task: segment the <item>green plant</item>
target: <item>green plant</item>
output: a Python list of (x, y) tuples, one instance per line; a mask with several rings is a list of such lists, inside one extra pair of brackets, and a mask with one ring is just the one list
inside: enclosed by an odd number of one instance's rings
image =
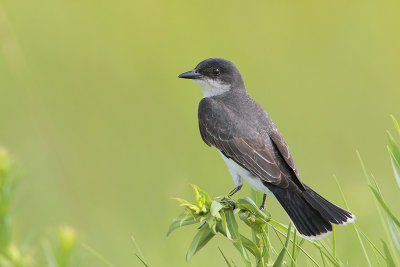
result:
[(21, 249), (12, 238), (13, 216), (13, 204), (16, 186), (18, 181), (18, 179), (14, 171), (14, 165), (8, 153), (4, 148), (0, 148), (0, 266), (28, 266), (33, 264), (33, 259), (29, 253)]
[[(388, 266), (395, 266), (400, 264), (399, 255), (400, 257), (400, 222), (399, 218), (395, 215), (390, 206), (384, 199), (383, 195), (376, 181), (373, 176), (369, 176), (365, 170), (365, 167), (363, 166), (364, 171), (369, 187), (371, 191), (374, 196), (377, 203), (382, 210), (378, 209), (386, 234), (392, 242), (389, 241), (391, 249), (390, 249), (385, 241), (381, 239), (383, 245), (385, 256), (385, 260)], [(400, 147), (395, 140), (389, 131), (387, 131), (388, 146), (387, 147), (393, 170), (395, 179), (399, 188), (400, 188)], [(391, 116), (394, 125), (397, 133), (400, 138), (400, 128), (398, 123), (394, 116)], [(384, 215), (380, 211), (383, 210)], [(373, 185), (371, 182), (372, 179)]]
[(73, 259), (77, 245), (77, 235), (74, 229), (68, 226), (60, 227), (57, 234), (56, 242), (44, 241), (43, 243), (44, 255), (37, 255), (33, 253), (33, 249), (22, 249), (23, 246), (19, 246), (17, 241), (14, 240), (12, 234), (13, 230), (13, 206), (15, 193), (19, 179), (15, 172), (14, 163), (6, 150), (0, 147), (0, 266), (20, 267), (43, 265), (45, 261), (47, 266), (56, 267), (76, 266), (79, 260)]
[[(373, 243), (367, 235), (361, 231), (361, 229), (356, 225), (354, 225), (361, 246), (366, 260), (369, 266), (373, 266), (368, 252), (366, 247), (364, 246), (363, 239), (367, 241), (371, 248), (377, 264), (380, 264), (380, 259), (384, 260), (387, 266), (398, 266), (400, 263), (399, 259), (400, 255), (400, 222), (397, 216), (392, 211), (389, 204), (385, 201), (382, 193), (374, 176), (373, 175), (369, 175), (359, 152), (357, 152), (367, 184), (374, 198), (378, 213), (384, 230), (386, 235), (386, 240), (382, 237), (380, 238), (383, 248), (383, 252), (379, 250), (377, 245)], [(400, 189), (400, 148), (391, 134), (387, 131), (388, 146), (387, 146), (396, 182)], [(392, 115), (391, 117), (397, 132), (400, 138), (400, 128), (396, 119)], [(342, 195), (344, 199), (343, 192)]]
[[(197, 186), (193, 185), (196, 197), (196, 203), (191, 203), (181, 198), (174, 198), (184, 207), (184, 211), (176, 218), (172, 221), (167, 235), (180, 227), (199, 223), (198, 230), (189, 247), (186, 257), (189, 260), (214, 237), (218, 234), (230, 240), (241, 256), (245, 266), (281, 266), (284, 262), (286, 256), (291, 266), (297, 266), (297, 259), (299, 254), (302, 254), (317, 266), (326, 265), (342, 266), (344, 264), (336, 257), (335, 249), (331, 249), (324, 241), (320, 240), (313, 241), (302, 238), (291, 225), (286, 226), (272, 219), (270, 213), (260, 211), (256, 203), (254, 203), (260, 200), (260, 195), (254, 191), (251, 192), (252, 199), (248, 197), (236, 199), (234, 207), (226, 201), (221, 202), (220, 197), (213, 201), (208, 194)], [(309, 242), (316, 248), (321, 256), (321, 264), (309, 254), (302, 246), (305, 242)], [(239, 230), (238, 221), (242, 221), (251, 231), (252, 237), (248, 238)], [(272, 244), (270, 236), (274, 232), (280, 242), (279, 249), (275, 248), (278, 246)], [(230, 266), (229, 259), (220, 251), (228, 266)]]

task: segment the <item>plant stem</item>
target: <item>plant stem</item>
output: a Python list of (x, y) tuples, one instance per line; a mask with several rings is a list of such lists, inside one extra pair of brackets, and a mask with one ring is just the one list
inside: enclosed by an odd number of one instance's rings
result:
[(256, 231), (252, 230), (254, 231), (254, 235), (256, 240), (256, 244), (260, 253), (261, 256), (257, 263), (257, 266), (260, 267), (264, 267), (265, 265), (263, 254), (263, 250), (264, 244), (262, 239), (260, 235), (261, 235), (261, 232)]

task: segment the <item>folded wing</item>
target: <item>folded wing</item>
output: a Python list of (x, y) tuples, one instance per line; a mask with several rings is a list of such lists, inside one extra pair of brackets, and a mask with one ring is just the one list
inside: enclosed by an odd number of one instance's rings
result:
[(204, 98), (201, 102), (199, 108), (199, 126), (201, 135), (205, 143), (218, 149), (227, 157), (231, 159), (254, 175), (266, 182), (282, 188), (289, 188), (295, 190), (299, 190), (302, 184), (298, 178), (298, 172), (287, 145), (274, 125), (272, 124), (273, 129), (272, 134), (244, 120), (225, 107), (224, 104), (216, 100), (208, 98)]

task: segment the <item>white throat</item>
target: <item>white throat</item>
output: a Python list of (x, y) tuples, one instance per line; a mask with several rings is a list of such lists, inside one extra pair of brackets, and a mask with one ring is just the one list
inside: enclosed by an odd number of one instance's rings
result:
[(217, 81), (209, 79), (199, 79), (193, 81), (197, 82), (200, 87), (203, 91), (204, 95), (204, 97), (209, 97), (219, 95), (224, 93), (230, 90), (230, 85), (222, 83), (220, 83)]

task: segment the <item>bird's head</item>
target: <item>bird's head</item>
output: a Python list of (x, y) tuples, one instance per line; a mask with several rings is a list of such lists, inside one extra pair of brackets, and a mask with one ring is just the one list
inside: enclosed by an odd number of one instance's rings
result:
[(240, 73), (236, 66), (232, 62), (225, 59), (219, 58), (211, 58), (205, 60), (201, 62), (192, 70), (183, 73), (178, 76), (180, 78), (191, 79), (198, 83), (204, 93), (205, 97), (213, 96), (221, 94), (231, 90), (244, 89), (243, 81)]

